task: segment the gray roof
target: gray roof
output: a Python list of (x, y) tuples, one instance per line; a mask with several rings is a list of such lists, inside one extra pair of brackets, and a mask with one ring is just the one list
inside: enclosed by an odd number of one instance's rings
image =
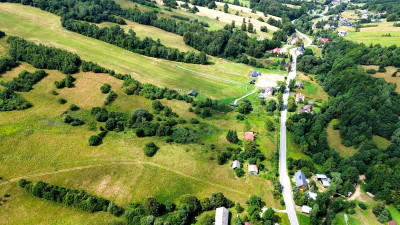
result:
[(295, 175), (297, 187), (305, 186), (308, 187), (306, 179), (306, 177), (302, 171), (300, 170), (296, 172)]
[(192, 90), (187, 94), (195, 96), (197, 95), (197, 91), (196, 90)]
[(316, 177), (319, 179), (324, 179), (325, 178), (326, 180), (327, 176), (323, 174), (316, 174)]
[(251, 73), (252, 78), (253, 77), (258, 77), (260, 74), (261, 73), (255, 70)]

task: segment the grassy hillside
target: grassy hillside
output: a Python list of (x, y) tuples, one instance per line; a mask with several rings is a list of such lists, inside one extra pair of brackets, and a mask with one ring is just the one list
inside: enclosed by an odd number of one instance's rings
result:
[(254, 68), (241, 64), (232, 63), (225, 60), (213, 58), (214, 65), (205, 66), (179, 63), (158, 59), (151, 58), (132, 53), (115, 46), (65, 30), (61, 26), (59, 17), (32, 7), (16, 4), (0, 3), (0, 25), (3, 31), (10, 35), (17, 35), (29, 40), (65, 49), (78, 54), (84, 60), (97, 62), (98, 64), (107, 68), (113, 68), (116, 72), (132, 74), (136, 80), (146, 83), (152, 83), (161, 86), (166, 86), (187, 91), (191, 89), (196, 89), (203, 95), (219, 99), (239, 97), (250, 91), (245, 89), (245, 86), (237, 85), (203, 76), (173, 67), (179, 65), (192, 70), (234, 81), (246, 83), (249, 81), (248, 73)]

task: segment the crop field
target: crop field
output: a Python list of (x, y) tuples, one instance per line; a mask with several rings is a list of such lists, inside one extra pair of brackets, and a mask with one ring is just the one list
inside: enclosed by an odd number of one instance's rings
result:
[[(162, 87), (165, 86), (182, 90), (188, 91), (192, 89), (196, 89), (203, 95), (219, 99), (240, 97), (248, 92), (244, 85), (236, 85), (216, 79), (211, 78), (177, 68), (173, 65), (179, 65), (188, 69), (230, 80), (245, 83), (249, 82), (248, 72), (254, 69), (244, 64), (232, 63), (222, 59), (212, 58), (213, 65), (206, 66), (202, 65), (187, 64), (152, 58), (132, 53), (115, 46), (62, 29), (60, 22), (59, 17), (32, 7), (6, 3), (0, 3), (0, 25), (7, 34), (20, 36), (29, 40), (65, 49), (72, 52), (76, 53), (86, 61), (93, 61), (107, 68), (113, 68), (116, 72), (123, 73), (132, 74), (134, 78), (142, 82), (152, 83)], [(177, 39), (176, 44), (182, 39)]]
[[(370, 23), (367, 25), (377, 25), (377, 27), (373, 27), (361, 28), (359, 32), (354, 32), (354, 28), (348, 27), (339, 27), (338, 30), (344, 30), (348, 32), (348, 35), (344, 38), (351, 40), (361, 43), (365, 43), (366, 45), (373, 44), (379, 44), (383, 46), (388, 46), (398, 44), (398, 40), (400, 39), (400, 27), (394, 27), (393, 24), (395, 22), (379, 22), (375, 23)], [(391, 36), (384, 36), (389, 34)]]

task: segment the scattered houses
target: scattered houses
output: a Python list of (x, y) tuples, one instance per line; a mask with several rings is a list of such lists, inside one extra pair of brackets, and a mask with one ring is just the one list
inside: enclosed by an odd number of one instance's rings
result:
[(310, 213), (312, 209), (312, 208), (306, 205), (303, 205), (302, 208), (302, 212), (307, 214), (311, 214)]
[(296, 102), (302, 101), (303, 103), (305, 100), (305, 94), (301, 93), (297, 93), (295, 98), (296, 100)]
[(295, 173), (296, 184), (299, 189), (304, 189), (308, 188), (308, 185), (305, 174), (300, 170)]
[(216, 209), (215, 218), (215, 225), (228, 225), (229, 219), (229, 211), (228, 209), (224, 207), (221, 207)]
[(240, 162), (238, 160), (234, 160), (236, 161), (233, 161), (232, 165), (232, 169), (240, 168)]
[(258, 172), (258, 168), (257, 165), (254, 165), (248, 164), (248, 171), (250, 174), (254, 174), (257, 175), (259, 171)]
[(192, 97), (196, 97), (197, 95), (197, 91), (195, 90), (191, 90), (188, 94), (188, 96)]
[(321, 181), (322, 185), (324, 188), (328, 188), (330, 185), (330, 180), (326, 175), (322, 174), (316, 174), (317, 180)]
[(254, 70), (253, 72), (252, 70), (251, 77), (257, 77), (261, 75), (262, 74), (258, 71)]
[(252, 132), (245, 132), (245, 136), (246, 140), (250, 140), (254, 141), (255, 137), (255, 134)]

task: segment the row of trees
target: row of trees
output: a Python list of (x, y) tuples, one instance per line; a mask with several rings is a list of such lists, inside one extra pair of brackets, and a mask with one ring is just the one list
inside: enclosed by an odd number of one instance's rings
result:
[(42, 44), (38, 45), (34, 43), (15, 36), (12, 36), (7, 39), (7, 41), (10, 45), (9, 51), (9, 55), (15, 60), (24, 61), (30, 64), (39, 69), (49, 69), (58, 70), (66, 74), (71, 74), (79, 72), (79, 67), (81, 64), (81, 59), (77, 55), (64, 50), (52, 47), (48, 47), (43, 45)]
[(152, 57), (182, 62), (200, 64), (207, 64), (207, 55), (203, 52), (199, 53), (191, 52), (180, 52), (179, 49), (166, 47), (159, 42), (161, 40), (155, 41), (147, 37), (141, 40), (137, 37), (135, 32), (131, 29), (129, 30), (128, 34), (119, 26), (100, 28), (96, 25), (78, 21), (73, 19), (67, 19), (66, 17), (62, 17), (62, 26), (69, 30), (112, 44), (133, 52)]
[(39, 198), (43, 198), (47, 200), (65, 205), (86, 211), (92, 213), (102, 211), (106, 211), (118, 217), (125, 213), (123, 208), (108, 200), (88, 193), (83, 190), (74, 190), (40, 181), (33, 183), (22, 179), (18, 181), (20, 187), (24, 188), (31, 194)]
[(6, 87), (10, 90), (20, 92), (29, 92), (32, 88), (34, 84), (35, 84), (45, 77), (48, 74), (43, 70), (39, 70), (32, 73), (29, 72), (25, 70), (20, 73), (19, 74), (17, 78), (13, 78), (13, 80), (8, 82), (1, 81), (0, 84)]

